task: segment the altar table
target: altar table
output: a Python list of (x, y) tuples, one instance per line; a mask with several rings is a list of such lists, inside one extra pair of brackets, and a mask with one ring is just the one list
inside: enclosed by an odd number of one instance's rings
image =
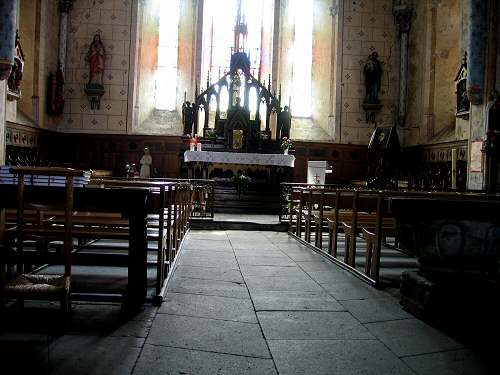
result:
[(232, 164), (251, 165), (274, 166), (289, 167), (294, 168), (295, 156), (291, 155), (277, 154), (243, 153), (229, 152), (199, 151), (193, 151), (187, 150), (184, 154), (184, 162), (200, 162), (211, 163)]

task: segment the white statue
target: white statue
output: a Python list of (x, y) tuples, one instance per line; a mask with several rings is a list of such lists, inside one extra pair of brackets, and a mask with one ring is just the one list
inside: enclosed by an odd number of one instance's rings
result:
[(152, 161), (152, 157), (148, 148), (144, 148), (144, 154), (141, 159), (140, 162), (141, 166), (140, 173), (140, 177), (143, 178), (150, 178), (150, 173)]

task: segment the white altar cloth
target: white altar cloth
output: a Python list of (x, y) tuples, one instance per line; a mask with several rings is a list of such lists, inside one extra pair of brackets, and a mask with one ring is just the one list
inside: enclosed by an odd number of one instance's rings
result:
[(224, 152), (202, 151), (192, 151), (188, 150), (184, 152), (184, 162), (206, 162), (213, 163), (236, 164), (258, 165), (275, 166), (294, 167), (295, 158), (293, 155), (275, 154), (243, 153)]

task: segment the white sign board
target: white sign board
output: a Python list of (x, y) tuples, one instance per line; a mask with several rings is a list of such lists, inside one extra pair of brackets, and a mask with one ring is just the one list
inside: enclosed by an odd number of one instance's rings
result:
[(325, 185), (325, 175), (327, 167), (327, 161), (308, 161), (307, 182), (308, 184)]

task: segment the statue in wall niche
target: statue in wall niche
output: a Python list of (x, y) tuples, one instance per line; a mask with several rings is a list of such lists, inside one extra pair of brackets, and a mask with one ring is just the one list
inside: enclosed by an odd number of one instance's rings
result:
[(85, 92), (89, 98), (92, 110), (96, 109), (100, 110), (100, 99), (105, 93), (103, 82), (103, 77), (105, 66), (105, 50), (99, 34), (95, 34), (86, 56), (86, 60), (89, 64), (89, 78), (88, 82), (85, 86)]
[(365, 80), (365, 85), (366, 93), (364, 103), (371, 104), (376, 104), (380, 103), (378, 96), (381, 89), (381, 79), (383, 71), (382, 67), (382, 63), (378, 59), (378, 52), (374, 52), (369, 55), (368, 60), (363, 69)]
[(93, 39), (86, 56), (86, 59), (89, 64), (89, 80), (87, 86), (90, 87), (94, 85), (103, 85), (103, 76), (105, 64), (105, 50), (99, 34), (96, 34)]
[(7, 82), (8, 88), (11, 92), (15, 93), (18, 95), (20, 95), (22, 81), (23, 79), (23, 75), (25, 59), (23, 50), (20, 43), (19, 33), (16, 31), (15, 47), (14, 62), (12, 66), (11, 72)]
[(151, 174), (152, 157), (148, 148), (144, 148), (144, 153), (140, 161), (141, 166), (140, 173), (140, 177), (143, 178), (150, 178)]

